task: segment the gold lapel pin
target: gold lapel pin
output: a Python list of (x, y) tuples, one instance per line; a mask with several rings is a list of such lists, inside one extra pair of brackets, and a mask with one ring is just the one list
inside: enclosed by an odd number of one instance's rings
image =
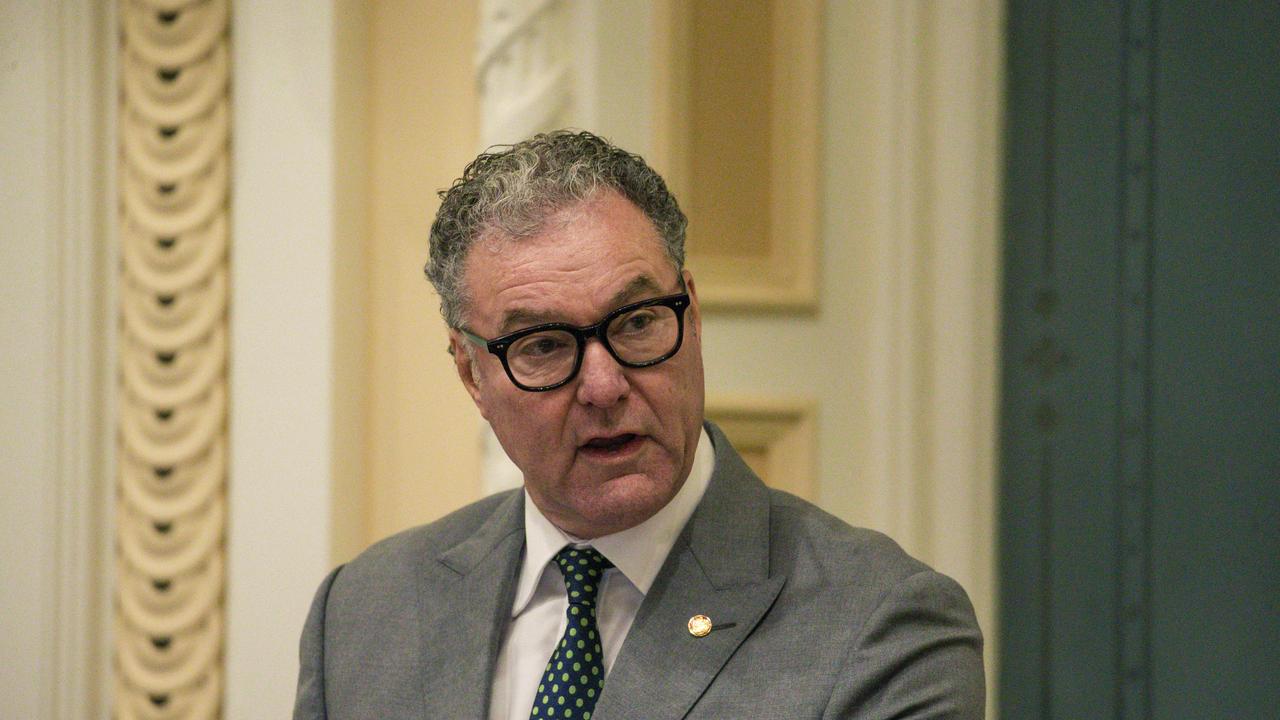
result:
[(706, 636), (711, 632), (713, 625), (711, 619), (705, 615), (700, 614), (690, 617), (688, 623), (688, 631), (692, 636), (701, 638)]

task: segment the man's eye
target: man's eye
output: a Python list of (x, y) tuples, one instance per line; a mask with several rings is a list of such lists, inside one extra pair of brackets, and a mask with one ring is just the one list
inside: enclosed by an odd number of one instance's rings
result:
[(519, 354), (527, 358), (535, 358), (551, 356), (567, 348), (567, 343), (559, 338), (548, 336), (539, 336), (530, 339), (521, 345), (518, 349)]
[(621, 325), (620, 330), (625, 333), (636, 333), (644, 331), (654, 322), (655, 318), (652, 311), (642, 310), (634, 313), (625, 318)]

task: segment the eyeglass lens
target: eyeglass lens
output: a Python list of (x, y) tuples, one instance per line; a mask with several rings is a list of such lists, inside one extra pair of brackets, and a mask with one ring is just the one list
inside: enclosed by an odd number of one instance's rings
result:
[[(648, 306), (635, 309), (611, 319), (605, 330), (606, 342), (617, 358), (628, 364), (643, 364), (655, 360), (672, 351), (679, 339), (679, 319), (674, 309), (666, 306)], [(507, 350), (507, 361), (513, 376), (522, 384), (533, 387), (552, 385), (564, 381), (574, 372), (579, 352), (578, 342), (574, 334), (564, 330), (549, 330), (525, 336), (515, 341)]]

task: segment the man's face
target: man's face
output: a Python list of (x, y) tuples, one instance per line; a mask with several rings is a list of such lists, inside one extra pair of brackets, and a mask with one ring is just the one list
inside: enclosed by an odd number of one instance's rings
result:
[[(692, 302), (685, 314), (685, 335), (679, 353), (660, 364), (643, 369), (620, 366), (597, 339), (588, 340), (579, 374), (566, 385), (546, 392), (527, 392), (516, 387), (507, 376), (498, 357), (477, 346), (469, 353), (463, 336), (453, 331), (454, 355), (460, 377), (511, 459), (522, 470), (529, 495), (545, 516), (562, 529), (585, 539), (625, 530), (651, 517), (676, 494), (690, 471), (703, 417), (704, 402), (699, 310), (692, 278), (684, 275)], [(651, 221), (632, 203), (611, 190), (553, 214), (537, 236), (515, 240), (485, 237), (470, 250), (465, 267), (465, 281), (471, 300), (467, 310), (467, 329), (482, 337), (493, 338), (544, 322), (565, 322), (580, 326), (593, 324), (620, 305), (680, 292), (680, 282)]]

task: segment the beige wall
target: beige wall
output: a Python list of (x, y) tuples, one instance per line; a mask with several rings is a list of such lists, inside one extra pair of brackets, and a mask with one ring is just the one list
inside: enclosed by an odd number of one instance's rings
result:
[(453, 372), (437, 298), (421, 271), (426, 260), (429, 225), (439, 203), (435, 191), (447, 187), (477, 151), (478, 109), (473, 71), (478, 8), (473, 0), (388, 0), (373, 7), (370, 31), (370, 169), (368, 189), (371, 229), (368, 246), (369, 297), (366, 317), (369, 348), (367, 403), (365, 538), (368, 543), (397, 531), (441, 516), (479, 497), (480, 418)]

